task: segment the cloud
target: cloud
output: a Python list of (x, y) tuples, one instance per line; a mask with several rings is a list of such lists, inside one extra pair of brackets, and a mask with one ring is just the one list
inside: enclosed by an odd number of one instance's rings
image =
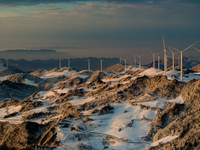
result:
[(27, 6), (34, 5), (44, 4), (53, 3), (69, 3), (86, 2), (98, 2), (115, 3), (133, 3), (137, 4), (141, 3), (150, 4), (157, 4), (170, 1), (174, 3), (183, 3), (196, 4), (200, 4), (200, 1), (198, 0), (189, 1), (187, 0), (172, 0), (174, 1), (168, 0), (161, 0), (163, 1), (157, 0), (16, 0), (7, 0), (5, 1), (0, 1), (0, 5), (9, 6), (18, 6), (23, 5)]
[(27, 48), (30, 49), (46, 49), (44, 50), (57, 49), (55, 50), (60, 49), (70, 49), (68, 50), (73, 49), (82, 49), (79, 47), (67, 47), (63, 46), (65, 47), (57, 46), (52, 46), (48, 47), (37, 47)]

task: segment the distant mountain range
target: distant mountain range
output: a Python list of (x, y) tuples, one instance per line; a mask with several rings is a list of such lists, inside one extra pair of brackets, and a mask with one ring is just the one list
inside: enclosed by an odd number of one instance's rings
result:
[(44, 49), (36, 50), (25, 50), (21, 49), (23, 50), (10, 50), (0, 51), (0, 54), (1, 58), (13, 59), (15, 60), (22, 59), (31, 60), (40, 59), (42, 60), (54, 58), (52, 59), (62, 59), (71, 57), (73, 57), (68, 54), (69, 53), (63, 52), (59, 52), (55, 50), (50, 50), (52, 49), (48, 50)]
[[(34, 71), (40, 69), (45, 69), (49, 70), (54, 68), (59, 67), (59, 59), (54, 59), (42, 60), (38, 59), (29, 61), (24, 59), (15, 60), (11, 59), (8, 59), (8, 62), (9, 66), (12, 66), (26, 72)], [(99, 58), (93, 57), (88, 57), (86, 58), (71, 58), (70, 61), (70, 67), (75, 69), (78, 70), (87, 70), (88, 68), (88, 60), (90, 60), (90, 69), (92, 70), (96, 70), (100, 69), (100, 58)], [(102, 63), (103, 65), (103, 69), (114, 65), (119, 63), (119, 59), (117, 58), (101, 58), (103, 61)], [(190, 69), (195, 66), (199, 64), (200, 64), (200, 61), (194, 60), (192, 60), (186, 57), (184, 57), (183, 60), (183, 64), (185, 68)], [(61, 59), (61, 67), (68, 67), (68, 59)], [(167, 61), (168, 63), (168, 67), (171, 67), (172, 65), (172, 61), (169, 57)], [(6, 61), (5, 59), (0, 59), (0, 63), (4, 65), (5, 68)], [(160, 62), (160, 69), (163, 69), (163, 59), (161, 59)], [(175, 66), (178, 66), (179, 63), (180, 66), (180, 61), (178, 62), (177, 58), (175, 61)], [(144, 66), (151, 67), (153, 66), (153, 63), (151, 63)], [(156, 61), (156, 69), (158, 65), (158, 61)], [(123, 60), (122, 63), (123, 64), (124, 64)]]
[[(187, 57), (183, 57), (183, 64), (184, 68), (189, 69), (190, 69), (195, 66), (199, 64), (200, 64), (200, 61), (196, 60), (193, 60)], [(167, 62), (168, 67), (171, 67), (172, 65), (172, 60), (173, 59), (169, 58), (168, 57)], [(181, 62), (180, 63), (180, 59), (175, 59), (174, 63), (176, 67), (177, 66), (180, 66)], [(162, 59), (160, 59), (160, 69), (163, 69), (164, 67), (164, 60)], [(147, 65), (145, 66), (151, 67), (153, 66), (153, 62)], [(156, 61), (155, 63), (156, 69), (158, 66), (158, 61)]]
[[(39, 59), (30, 61), (22, 59), (18, 60), (8, 59), (8, 62), (9, 66), (12, 66), (26, 72), (33, 71), (40, 69), (45, 69), (49, 70), (54, 68), (59, 67), (59, 59), (55, 59), (41, 60)], [(88, 60), (90, 60), (90, 69), (93, 70), (97, 70), (101, 68), (100, 62), (100, 58), (88, 57), (89, 58), (76, 58), (70, 59), (70, 67), (75, 69), (78, 70), (87, 70), (88, 68)], [(102, 64), (103, 68), (106, 68), (115, 64), (119, 63), (119, 59), (117, 58), (101, 58), (103, 60)], [(61, 59), (61, 67), (68, 67), (68, 59)], [(5, 68), (6, 60), (4, 59), (0, 59), (0, 64), (1, 62), (4, 66)]]

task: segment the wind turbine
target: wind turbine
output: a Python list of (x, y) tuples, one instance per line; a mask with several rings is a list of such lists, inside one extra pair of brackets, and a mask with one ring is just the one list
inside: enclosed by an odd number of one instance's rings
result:
[(141, 55), (137, 55), (139, 58), (139, 68), (141, 68), (141, 58), (144, 54), (144, 53)]
[(101, 72), (102, 70), (102, 61), (104, 60), (100, 59), (101, 67)]
[(158, 70), (160, 70), (160, 56), (159, 55), (163, 53), (164, 51), (161, 52), (156, 54), (157, 56), (158, 54)]
[(168, 49), (171, 51), (172, 55), (172, 66), (174, 71), (174, 58), (175, 60), (174, 55), (175, 53), (179, 53), (177, 52), (173, 52), (169, 46), (167, 44)]
[(6, 59), (6, 64), (8, 70), (8, 59)]
[(155, 55), (149, 48), (148, 50), (152, 53), (153, 57), (153, 68), (155, 68)]
[(136, 68), (136, 55), (134, 53), (134, 64)]
[(59, 58), (59, 67), (61, 70), (61, 60)]
[(200, 52), (200, 50), (193, 46), (193, 48)]
[(163, 42), (164, 52), (164, 75), (166, 75), (167, 67), (167, 63), (166, 54), (165, 43), (163, 33), (162, 35)]
[(153, 68), (155, 68), (155, 55), (159, 55), (163, 52), (159, 53), (153, 53), (149, 48), (148, 50), (152, 53), (153, 57)]
[(126, 70), (126, 59), (124, 60), (125, 64), (125, 72)]
[(88, 60), (88, 70), (90, 70), (90, 60), (88, 58), (87, 62)]
[(180, 81), (182, 81), (183, 67), (183, 58), (182, 53), (197, 43), (198, 41), (188, 47), (181, 51), (171, 46), (168, 46), (180, 52), (181, 54), (181, 74)]
[(68, 68), (70, 68), (70, 58), (68, 58)]

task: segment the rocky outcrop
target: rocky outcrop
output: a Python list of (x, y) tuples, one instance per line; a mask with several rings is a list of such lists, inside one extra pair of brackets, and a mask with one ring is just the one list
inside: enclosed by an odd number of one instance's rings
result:
[[(56, 128), (49, 125), (41, 125), (37, 123), (31, 122), (24, 122), (21, 124), (16, 124), (18, 125), (7, 123), (9, 122), (0, 122), (0, 149), (13, 150), (18, 149), (20, 150), (25, 149), (34, 150), (36, 147), (40, 146), (41, 147), (51, 147), (53, 144), (55, 140), (55, 136), (54, 138), (51, 136), (49, 135), (53, 135), (56, 133), (55, 129)], [(52, 143), (47, 145), (46, 143)]]
[(21, 83), (14, 83), (10, 81), (6, 80), (0, 82), (0, 97), (1, 99), (10, 98), (21, 100), (22, 100), (32, 94), (37, 91), (40, 91), (40, 88), (30, 85), (28, 85)]

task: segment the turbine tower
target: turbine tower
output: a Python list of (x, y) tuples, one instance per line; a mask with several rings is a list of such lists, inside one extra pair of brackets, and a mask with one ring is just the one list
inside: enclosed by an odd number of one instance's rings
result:
[(193, 48), (200, 52), (200, 50), (193, 46)]
[(166, 54), (165, 43), (163, 33), (162, 35), (163, 40), (164, 54), (164, 75), (166, 75), (167, 67), (167, 63)]
[(70, 68), (70, 58), (68, 58), (68, 68)]
[(59, 67), (61, 70), (61, 60), (59, 58)]
[(101, 67), (101, 72), (102, 70), (102, 61), (104, 60), (100, 59)]
[(134, 53), (134, 64), (136, 68), (136, 55)]
[(120, 56), (120, 65), (121, 63), (121, 54)]
[(125, 72), (126, 70), (126, 59), (124, 60), (125, 64)]
[(148, 50), (152, 53), (153, 57), (153, 68), (155, 68), (155, 55), (158, 55), (162, 53), (163, 52), (159, 53), (153, 53), (149, 48)]
[(88, 60), (88, 70), (90, 70), (90, 60), (88, 58), (87, 62)]
[(181, 53), (181, 72), (180, 81), (182, 81), (183, 67), (183, 58), (182, 53), (197, 43), (198, 41), (188, 47), (181, 51), (171, 46), (168, 47), (170, 47)]
[(155, 68), (155, 55), (149, 48), (148, 50), (152, 53), (153, 57), (153, 68)]
[(158, 54), (158, 70), (160, 70), (160, 56)]
[(137, 55), (139, 58), (139, 68), (141, 68), (141, 58), (144, 54), (144, 53), (141, 55)]
[(171, 51), (172, 55), (172, 66), (174, 71), (175, 62), (174, 64), (175, 56), (174, 58), (175, 53), (179, 53), (177, 52), (173, 52), (169, 46), (167, 44), (168, 49)]
[(8, 58), (6, 61), (6, 66), (8, 70)]

